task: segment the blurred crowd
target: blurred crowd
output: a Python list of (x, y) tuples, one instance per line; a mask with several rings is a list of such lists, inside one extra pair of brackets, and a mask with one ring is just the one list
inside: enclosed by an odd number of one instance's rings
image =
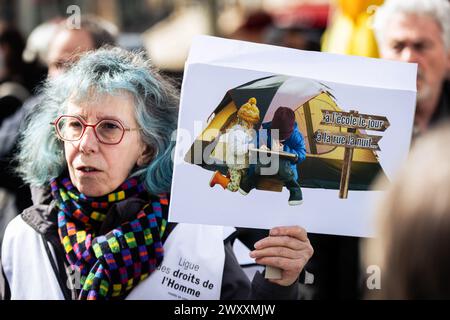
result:
[[(17, 137), (27, 117), (40, 100), (40, 86), (47, 77), (55, 79), (74, 63), (82, 53), (107, 45), (146, 50), (148, 56), (158, 68), (180, 85), (183, 74), (183, 66), (193, 34), (207, 33), (235, 39), (270, 44), (304, 50), (312, 50), (389, 59), (418, 64), (416, 112), (411, 156), (395, 183), (389, 186), (386, 198), (379, 208), (379, 236), (369, 244), (355, 237), (308, 234), (315, 253), (305, 268), (314, 278), (313, 283), (301, 284), (300, 299), (358, 299), (368, 297), (397, 298), (450, 298), (450, 282), (446, 271), (450, 266), (448, 234), (450, 234), (450, 171), (449, 146), (450, 135), (448, 119), (450, 108), (450, 4), (448, 0), (363, 0), (357, 1), (335, 0), (294, 4), (271, 11), (260, 8), (249, 10), (234, 7), (221, 14), (206, 15), (201, 7), (183, 4), (143, 33), (132, 37), (126, 35), (113, 23), (96, 15), (82, 13), (79, 28), (68, 28), (68, 21), (62, 14), (40, 24), (25, 38), (13, 22), (5, 21), (0, 24), (0, 241), (8, 221), (32, 205), (31, 192), (15, 172), (15, 155), (17, 151)], [(379, 265), (382, 270), (382, 290), (367, 293), (366, 265)], [(264, 230), (240, 229), (240, 240), (250, 247), (268, 232)], [(212, 27), (210, 19), (216, 19)]]

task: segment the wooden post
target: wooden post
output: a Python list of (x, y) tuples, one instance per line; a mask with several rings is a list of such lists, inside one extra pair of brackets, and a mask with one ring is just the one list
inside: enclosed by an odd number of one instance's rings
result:
[[(349, 181), (350, 177), (352, 160), (353, 156), (353, 148), (345, 148), (345, 150), (342, 169), (341, 174), (340, 187), (339, 194), (339, 198), (343, 199), (347, 199), (348, 195)], [(357, 132), (355, 128), (348, 128), (347, 131), (349, 133), (353, 133)], [(350, 113), (354, 113), (355, 115), (359, 112), (356, 112), (352, 110)]]
[[(338, 111), (333, 111), (331, 115), (328, 110), (321, 110), (323, 118), (320, 124), (327, 126), (336, 126), (342, 129), (347, 127), (347, 132), (332, 132), (320, 129), (314, 133), (315, 143), (322, 145), (329, 145), (337, 147), (344, 147), (344, 157), (342, 166), (339, 193), (339, 198), (346, 199), (348, 196), (349, 183), (354, 149), (367, 149), (373, 152), (381, 150), (378, 143), (382, 136), (369, 135), (361, 133), (355, 134), (358, 129), (367, 130), (384, 131), (391, 125), (385, 116), (362, 114), (360, 116), (359, 112), (352, 110), (348, 112)], [(305, 117), (306, 115), (306, 107), (305, 109)]]

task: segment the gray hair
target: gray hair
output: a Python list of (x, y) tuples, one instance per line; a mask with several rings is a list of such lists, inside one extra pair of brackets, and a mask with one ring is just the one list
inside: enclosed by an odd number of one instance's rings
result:
[(450, 4), (448, 0), (387, 0), (383, 5), (379, 7), (375, 14), (373, 26), (377, 40), (381, 44), (383, 41), (387, 26), (389, 22), (395, 14), (404, 14), (427, 15), (434, 19), (441, 29), (442, 33), (443, 42), (447, 51), (450, 51)]

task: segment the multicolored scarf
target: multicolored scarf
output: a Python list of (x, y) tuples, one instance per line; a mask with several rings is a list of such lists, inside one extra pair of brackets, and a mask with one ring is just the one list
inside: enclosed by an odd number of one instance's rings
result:
[[(150, 275), (161, 262), (163, 258), (163, 249), (162, 238), (166, 228), (168, 207), (168, 199), (166, 195), (150, 196), (142, 184), (138, 183), (137, 179), (130, 179), (125, 182), (113, 193), (103, 196), (94, 198), (85, 196), (76, 189), (68, 178), (59, 178), (51, 181), (51, 192), (58, 208), (58, 233), (66, 253), (66, 258), (73, 269), (80, 274), (81, 289), (79, 293), (79, 299), (95, 300), (100, 299), (120, 299), (125, 297), (132, 288)], [(149, 201), (131, 221), (124, 222), (104, 235), (96, 235), (110, 207), (115, 203), (135, 196), (143, 197)]]

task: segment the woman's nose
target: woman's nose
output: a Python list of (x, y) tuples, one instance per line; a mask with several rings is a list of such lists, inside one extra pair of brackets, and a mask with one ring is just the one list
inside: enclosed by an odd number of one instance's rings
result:
[(93, 128), (88, 126), (85, 130), (83, 135), (80, 140), (79, 144), (79, 148), (81, 152), (86, 153), (98, 152), (99, 143), (96, 136)]

